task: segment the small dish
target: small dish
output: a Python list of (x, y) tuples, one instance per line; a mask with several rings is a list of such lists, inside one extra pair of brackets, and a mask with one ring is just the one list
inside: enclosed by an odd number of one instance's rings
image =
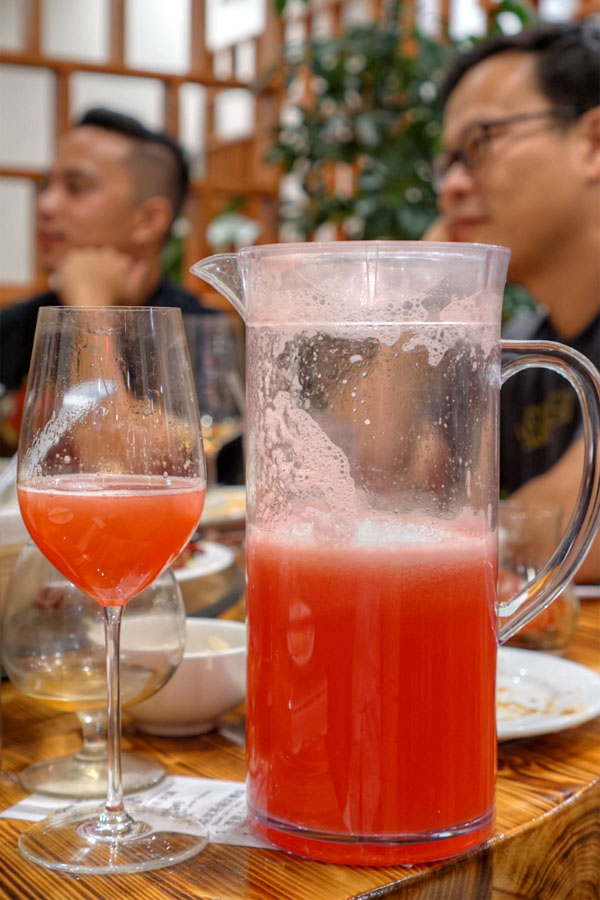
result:
[(174, 673), (161, 690), (146, 700), (127, 709), (140, 731), (153, 735), (170, 736), (186, 736), (203, 734), (213, 729), (221, 716), (239, 704), (245, 698), (246, 628), (244, 623), (208, 618), (187, 617), (186, 622), (186, 641), (183, 659)]
[(215, 542), (201, 542), (196, 544), (192, 552), (182, 565), (172, 567), (177, 581), (181, 583), (215, 574), (228, 568), (234, 561), (235, 557), (234, 553), (230, 548)]
[(499, 741), (540, 735), (556, 732), (582, 724), (600, 714), (600, 675), (588, 668), (572, 661), (538, 651), (501, 647), (498, 654), (497, 681), (497, 728)]

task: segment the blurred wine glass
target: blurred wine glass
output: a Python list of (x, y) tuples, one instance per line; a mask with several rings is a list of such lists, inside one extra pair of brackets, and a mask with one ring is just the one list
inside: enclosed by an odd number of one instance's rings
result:
[(241, 330), (236, 329), (235, 324), (227, 314), (184, 316), (184, 324), (198, 399), (207, 467), (207, 482), (209, 489), (217, 484), (217, 457), (222, 447), (243, 433), (245, 406), (245, 393), (243, 373), (243, 339)]
[[(74, 754), (36, 762), (21, 773), (21, 783), (28, 791), (75, 798), (102, 797), (106, 791), (107, 769), (106, 722), (106, 673), (102, 611), (97, 602), (74, 586), (46, 558), (30, 540), (20, 553), (6, 591), (2, 625), (2, 655), (8, 677), (22, 693), (58, 710), (75, 712), (82, 728), (83, 746)], [(123, 616), (120, 649), (122, 706), (129, 706), (148, 698), (161, 688), (180, 663), (185, 643), (185, 609), (181, 592), (173, 573), (169, 568), (141, 593), (128, 602)], [(167, 774), (165, 768), (155, 760), (140, 754), (123, 753), (123, 791), (132, 792), (156, 784)]]
[[(502, 602), (507, 600), (535, 578), (547, 562), (561, 535), (563, 515), (562, 508), (551, 502), (532, 505), (509, 499), (499, 503), (498, 597)], [(557, 597), (518, 631), (507, 643), (512, 646), (560, 654), (564, 652), (575, 631), (579, 612), (579, 600), (574, 591), (573, 585), (569, 583)]]

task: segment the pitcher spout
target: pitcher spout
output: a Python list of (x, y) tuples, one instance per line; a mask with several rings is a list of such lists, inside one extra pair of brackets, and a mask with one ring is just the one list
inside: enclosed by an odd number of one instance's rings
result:
[(189, 269), (192, 273), (212, 286), (230, 302), (245, 321), (246, 315), (243, 287), (237, 258), (236, 254), (216, 254), (196, 263)]

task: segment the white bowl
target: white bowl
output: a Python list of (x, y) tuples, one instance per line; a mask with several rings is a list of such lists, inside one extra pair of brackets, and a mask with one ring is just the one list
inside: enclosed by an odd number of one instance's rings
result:
[(128, 708), (127, 712), (132, 716), (138, 729), (148, 734), (168, 736), (186, 736), (206, 733), (214, 728), (219, 718), (242, 701), (245, 696), (246, 652), (246, 629), (243, 623), (207, 618), (187, 617), (186, 622), (186, 644), (183, 659), (167, 683), (154, 696)]

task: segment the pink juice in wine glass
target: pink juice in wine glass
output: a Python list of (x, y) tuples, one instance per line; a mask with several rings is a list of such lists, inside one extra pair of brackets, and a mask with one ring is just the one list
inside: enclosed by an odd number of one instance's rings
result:
[(205, 495), (204, 479), (109, 475), (70, 475), (35, 479), (19, 486), (18, 495), (22, 516), (33, 539), (52, 564), (84, 592), (92, 596), (102, 605), (121, 605), (148, 586), (175, 558), (194, 532), (202, 511)]
[[(440, 542), (376, 546), (336, 546), (274, 538), (254, 530), (248, 541), (248, 607), (249, 639), (248, 684), (248, 795), (251, 820), (258, 831), (284, 848), (318, 859), (355, 864), (387, 864), (435, 859), (461, 852), (481, 842), (492, 828), (495, 776), (496, 558), (487, 541), (464, 537)], [(464, 822), (464, 834), (443, 838), (444, 829)], [(404, 846), (385, 846), (396, 839), (401, 834)]]

